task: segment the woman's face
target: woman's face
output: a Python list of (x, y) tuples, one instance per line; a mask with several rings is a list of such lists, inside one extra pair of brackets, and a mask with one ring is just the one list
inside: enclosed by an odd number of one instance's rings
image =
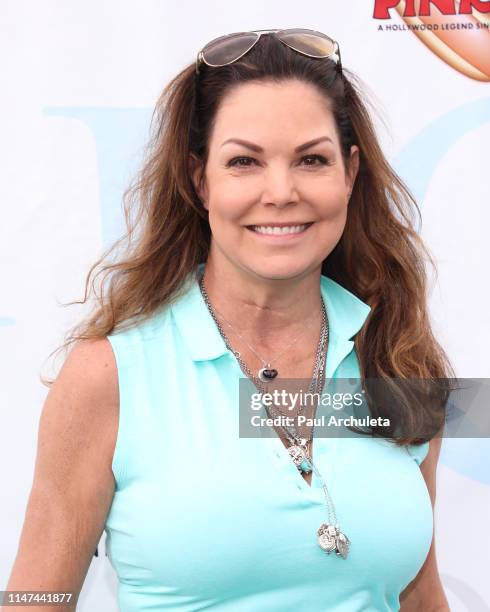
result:
[[(214, 127), (210, 136), (209, 155), (201, 189), (198, 185), (199, 168), (194, 166), (193, 175), (194, 184), (209, 215), (212, 238), (210, 257), (225, 259), (243, 270), (265, 279), (290, 278), (316, 270), (337, 244), (345, 227), (349, 195), (358, 170), (358, 148), (353, 146), (351, 152), (351, 173), (346, 173), (332, 115), (324, 99), (314, 86), (295, 80), (280, 83), (250, 83), (239, 85), (224, 98), (218, 110)], [(311, 140), (317, 142), (306, 147)]]

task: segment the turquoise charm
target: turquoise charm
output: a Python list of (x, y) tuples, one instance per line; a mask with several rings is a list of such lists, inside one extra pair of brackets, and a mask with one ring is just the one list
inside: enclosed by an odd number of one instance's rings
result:
[(300, 470), (305, 473), (310, 473), (312, 470), (311, 465), (308, 459), (304, 459), (299, 466)]
[(305, 449), (296, 444), (291, 446), (287, 449), (290, 456), (298, 469), (303, 472), (308, 473), (312, 471), (311, 464), (306, 453)]

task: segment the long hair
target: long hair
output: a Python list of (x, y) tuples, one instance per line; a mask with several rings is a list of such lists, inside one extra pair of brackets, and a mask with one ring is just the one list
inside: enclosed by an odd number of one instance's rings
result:
[[(207, 260), (211, 237), (207, 211), (200, 201), (191, 179), (189, 160), (192, 153), (206, 167), (209, 137), (220, 103), (231, 89), (247, 82), (282, 82), (293, 79), (312, 84), (321, 92), (334, 118), (345, 167), (349, 167), (350, 148), (355, 143), (360, 149), (360, 165), (349, 204), (345, 230), (339, 242), (322, 264), (322, 272), (367, 302), (372, 310), (365, 324), (354, 340), (362, 378), (384, 379), (390, 387), (390, 380), (414, 378), (435, 381), (454, 375), (450, 362), (432, 333), (427, 306), (427, 261), (435, 268), (434, 261), (418, 234), (414, 224), (416, 216), (421, 220), (420, 210), (408, 188), (387, 161), (380, 147), (368, 108), (373, 108), (358, 77), (345, 67), (340, 75), (334, 60), (313, 59), (293, 51), (269, 34), (264, 36), (241, 60), (220, 68), (201, 67), (199, 76), (195, 74), (194, 64), (189, 65), (167, 84), (157, 102), (150, 125), (150, 134), (142, 166), (123, 196), (127, 232), (94, 263), (87, 274), (83, 300), (66, 304), (84, 304), (89, 296), (89, 286), (96, 300), (91, 314), (67, 333), (62, 349), (76, 341), (102, 338), (114, 331), (136, 325), (178, 297), (188, 276), (198, 264)], [(395, 386), (394, 394), (401, 406), (392, 422), (391, 437), (398, 444), (427, 441), (441, 429), (444, 417), (441, 409), (423, 402), (414, 402)], [(405, 434), (397, 436), (394, 431), (402, 424)], [(41, 378), (48, 387), (55, 381)], [(114, 260), (108, 260), (112, 253), (119, 253)], [(99, 292), (95, 284), (100, 275)], [(374, 428), (374, 435), (382, 435)]]

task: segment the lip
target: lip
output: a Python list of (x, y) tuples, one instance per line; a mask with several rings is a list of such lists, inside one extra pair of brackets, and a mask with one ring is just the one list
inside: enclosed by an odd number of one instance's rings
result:
[(299, 222), (274, 222), (260, 223), (250, 224), (246, 227), (258, 226), (279, 227), (296, 226), (312, 224), (314, 222), (297, 221)]
[[(303, 237), (314, 223), (312, 222), (293, 223), (289, 222), (290, 223), (265, 223), (261, 224), (259, 223), (247, 226), (245, 227), (255, 236), (261, 240), (271, 241), (275, 243), (280, 242), (294, 240)], [(252, 229), (253, 226), (261, 226), (259, 225), (273, 227), (280, 227), (302, 225), (306, 225), (306, 228), (300, 232), (289, 234), (264, 234), (257, 232)]]

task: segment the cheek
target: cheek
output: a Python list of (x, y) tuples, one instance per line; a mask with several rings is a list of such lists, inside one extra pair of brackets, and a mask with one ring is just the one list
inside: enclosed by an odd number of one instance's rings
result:
[(336, 240), (340, 239), (341, 236), (345, 228), (347, 220), (348, 209), (347, 204), (343, 202), (338, 204), (330, 210), (330, 214), (325, 217), (326, 221), (327, 232)]
[(334, 215), (339, 213), (347, 206), (347, 189), (342, 175), (332, 174), (327, 176), (317, 177), (316, 180), (311, 180), (302, 186), (302, 189), (298, 191), (300, 200), (308, 202), (326, 215)]
[(227, 199), (226, 201), (222, 202), (211, 201), (208, 209), (210, 226), (218, 228), (226, 226), (227, 231), (231, 231), (232, 228), (240, 225), (245, 213), (245, 207), (242, 207), (236, 203), (238, 202)]
[(209, 207), (209, 223), (213, 240), (225, 250), (232, 250), (238, 246), (244, 238), (243, 231), (249, 232), (242, 226), (245, 225), (243, 208), (229, 197), (222, 201), (212, 200)]
[(230, 181), (222, 180), (216, 182), (209, 194), (208, 205), (210, 224), (221, 225), (225, 224), (228, 226), (240, 224), (247, 214), (255, 200), (248, 194), (244, 194), (244, 189), (238, 187), (236, 181)]
[(333, 224), (344, 223), (347, 217), (348, 207), (348, 202), (346, 193), (340, 190), (335, 193), (331, 193), (327, 199), (323, 198), (323, 200), (317, 207), (317, 213), (321, 221), (325, 221)]

